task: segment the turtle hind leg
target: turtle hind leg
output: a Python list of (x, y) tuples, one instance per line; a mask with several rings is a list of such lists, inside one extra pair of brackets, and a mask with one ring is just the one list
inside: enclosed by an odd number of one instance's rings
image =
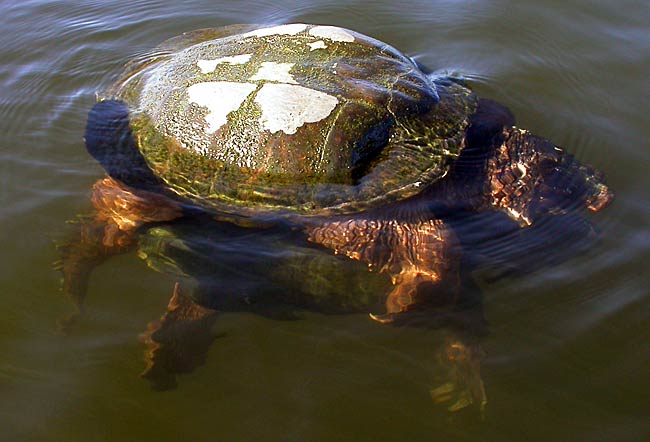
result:
[(136, 246), (136, 233), (138, 228), (149, 222), (170, 221), (183, 215), (177, 203), (159, 194), (132, 189), (111, 178), (105, 178), (95, 183), (91, 199), (95, 212), (90, 216), (80, 217), (71, 223), (76, 227), (73, 238), (58, 245), (59, 260), (54, 263), (54, 268), (62, 272), (62, 283), (61, 288), (64, 294), (70, 298), (78, 311), (67, 318), (60, 320), (60, 325), (64, 330), (71, 326), (82, 311), (90, 277), (93, 270), (111, 256), (128, 252)]
[(217, 318), (217, 311), (199, 305), (181, 291), (180, 284), (177, 283), (164, 315), (157, 321), (149, 323), (146, 331), (139, 337), (146, 346), (145, 355), (146, 367), (141, 376), (150, 381), (155, 389), (166, 390), (176, 387), (176, 375), (191, 372), (199, 366), (204, 364), (208, 349), (216, 337), (211, 329)]
[(62, 276), (61, 283), (61, 290), (72, 302), (77, 311), (63, 318), (59, 319), (58, 324), (62, 331), (67, 331), (75, 322), (84, 309), (84, 304), (92, 271), (112, 255), (124, 253), (132, 249), (134, 245), (129, 235), (114, 226), (96, 218), (85, 217), (72, 222), (76, 227), (76, 238), (56, 244), (59, 259), (53, 265), (54, 269), (60, 271)]

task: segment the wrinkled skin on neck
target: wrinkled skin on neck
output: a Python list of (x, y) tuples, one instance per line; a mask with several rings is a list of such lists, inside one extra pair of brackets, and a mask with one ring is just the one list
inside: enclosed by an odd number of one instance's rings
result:
[(466, 133), (466, 147), (450, 172), (449, 177), (434, 185), (427, 191), (441, 215), (467, 210), (477, 212), (492, 210), (503, 212), (522, 227), (530, 226), (538, 219), (550, 214), (555, 215), (574, 213), (584, 208), (595, 212), (607, 206), (613, 200), (613, 193), (604, 182), (603, 173), (579, 161), (563, 149), (542, 138), (514, 126), (516, 120), (507, 108), (489, 100), (481, 99), (476, 112), (472, 117)]

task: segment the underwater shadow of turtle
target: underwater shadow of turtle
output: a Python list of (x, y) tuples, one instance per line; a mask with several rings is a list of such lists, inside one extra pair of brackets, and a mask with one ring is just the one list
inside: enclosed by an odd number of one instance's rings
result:
[(133, 188), (151, 190), (162, 186), (162, 182), (154, 175), (138, 148), (130, 126), (130, 113), (127, 105), (121, 100), (106, 99), (96, 103), (90, 111), (88, 115), (84, 138), (87, 151), (101, 164), (109, 176)]

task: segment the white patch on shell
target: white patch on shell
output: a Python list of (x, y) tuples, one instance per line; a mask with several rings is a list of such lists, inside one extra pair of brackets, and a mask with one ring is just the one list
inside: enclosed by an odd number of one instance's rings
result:
[(308, 43), (308, 46), (310, 46), (310, 51), (314, 51), (314, 50), (327, 48), (327, 46), (324, 41), (320, 40), (319, 40), (312, 43)]
[(224, 57), (218, 59), (212, 60), (198, 60), (197, 63), (203, 74), (206, 74), (212, 72), (216, 69), (217, 65), (225, 63), (234, 64), (246, 64), (251, 58), (253, 54), (242, 54), (240, 55)]
[(307, 24), (288, 24), (266, 28), (259, 29), (243, 34), (243, 37), (251, 37), (249, 36), (264, 37), (274, 35), (294, 35), (307, 29)]
[(250, 78), (251, 81), (259, 80), (276, 82), (294, 84), (298, 84), (289, 72), (294, 65), (294, 63), (285, 63), (263, 62), (255, 75)]
[(258, 87), (251, 83), (221, 82), (203, 82), (192, 85), (187, 90), (189, 101), (198, 105), (206, 107), (209, 112), (206, 117), (206, 121), (208, 125), (207, 133), (211, 134), (215, 132), (227, 122), (227, 115), (231, 112), (237, 110), (246, 99)]
[(333, 26), (316, 26), (309, 31), (309, 34), (316, 37), (324, 38), (335, 41), (342, 42), (354, 42), (355, 40), (354, 36), (349, 32), (345, 29)]
[(296, 133), (297, 129), (307, 123), (318, 122), (329, 116), (339, 102), (337, 98), (322, 92), (301, 86), (284, 84), (265, 84), (257, 94), (254, 101), (262, 108), (262, 116), (259, 121), (263, 128), (273, 133), (280, 131), (290, 134)]

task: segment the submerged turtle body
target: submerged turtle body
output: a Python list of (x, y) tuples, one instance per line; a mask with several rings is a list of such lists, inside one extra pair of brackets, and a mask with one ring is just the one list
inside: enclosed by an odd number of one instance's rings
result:
[[(92, 270), (111, 255), (137, 249), (152, 267), (200, 282), (194, 296), (183, 296), (178, 284), (165, 316), (147, 331), (147, 377), (164, 383), (202, 363), (213, 337), (210, 328), (218, 308), (263, 311), (277, 302), (324, 311), (376, 311), (371, 317), (381, 323), (434, 326), (452, 323), (454, 337), (443, 351), (451, 370), (453, 383), (431, 392), (436, 402), (450, 399), (452, 389), (459, 393), (451, 410), (487, 401), (480, 374), (480, 339), (484, 323), (476, 296), (469, 296), (464, 250), (509, 230), (532, 227), (522, 243), (530, 242), (538, 219), (546, 215), (558, 218), (583, 206), (597, 212), (613, 198), (601, 174), (548, 141), (516, 127), (513, 115), (503, 106), (477, 97), (461, 83), (427, 74), (417, 63), (388, 45), (346, 29), (320, 25), (294, 24), (258, 29), (249, 25), (201, 30), (168, 40), (153, 54), (130, 63), (123, 76), (89, 112), (85, 146), (110, 175), (95, 184), (92, 198), (95, 214), (80, 221), (78, 239), (61, 248), (64, 291), (82, 306)], [(462, 329), (468, 318), (479, 326), (473, 330)]]
[(243, 32), (246, 27), (196, 31), (168, 41), (155, 56), (132, 63), (121, 81), (106, 96), (123, 100), (131, 111), (130, 123), (140, 150), (151, 170), (174, 192), (205, 207), (214, 207), (227, 212), (287, 211), (312, 215), (351, 212), (376, 207), (417, 194), (423, 184), (430, 184), (444, 175), (463, 149), (465, 130), (478, 101), (467, 88), (446, 80), (434, 80), (421, 71), (413, 60), (384, 43), (339, 27), (292, 24)]

